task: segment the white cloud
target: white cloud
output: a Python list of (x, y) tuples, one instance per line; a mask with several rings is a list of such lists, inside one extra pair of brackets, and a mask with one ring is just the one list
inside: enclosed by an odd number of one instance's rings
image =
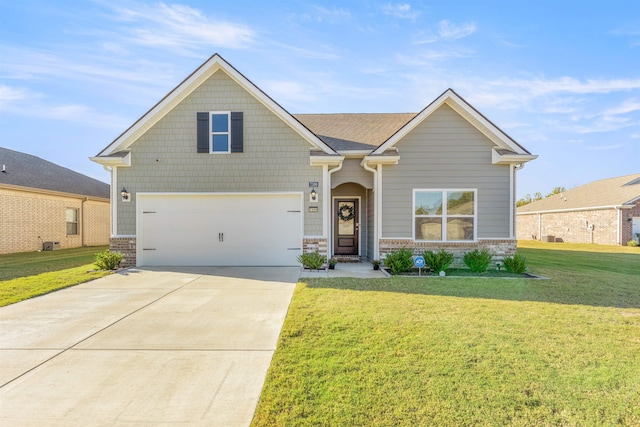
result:
[(618, 106), (613, 108), (608, 109), (600, 113), (604, 116), (619, 115), (626, 114), (637, 111), (640, 111), (640, 102), (636, 99), (628, 99)]
[(611, 145), (605, 145), (591, 146), (585, 147), (586, 150), (591, 151), (601, 151), (612, 150), (620, 148), (624, 146), (623, 144), (613, 144)]
[[(334, 60), (339, 59), (339, 55), (333, 53), (331, 48), (326, 46), (316, 46), (316, 49), (307, 49), (289, 45), (281, 43), (274, 42), (273, 45), (287, 50), (295, 54), (300, 57), (305, 58), (315, 59)], [(321, 50), (322, 47), (324, 51)]]
[(459, 49), (430, 49), (411, 55), (400, 54), (396, 56), (399, 62), (405, 65), (420, 66), (432, 65), (434, 61), (452, 58), (463, 58), (473, 56), (472, 52)]
[(214, 19), (204, 14), (198, 9), (179, 4), (168, 4), (161, 2), (151, 6), (144, 4), (137, 4), (127, 7), (116, 7), (117, 19), (128, 24), (122, 29), (128, 34), (124, 37), (131, 43), (146, 46), (170, 49), (176, 53), (194, 55), (194, 47), (245, 48), (253, 44), (257, 36), (256, 32), (246, 25)]
[(447, 20), (441, 20), (438, 25), (438, 35), (443, 39), (450, 40), (454, 40), (466, 37), (472, 34), (476, 31), (476, 26), (474, 23), (470, 23), (454, 24)]
[(327, 21), (331, 23), (334, 23), (338, 21), (342, 21), (347, 20), (351, 18), (351, 13), (343, 8), (337, 8), (334, 6), (330, 9), (325, 7), (319, 6), (313, 6), (313, 7), (317, 13), (316, 18), (319, 22)]
[(4, 85), (0, 85), (0, 109), (5, 107), (14, 102), (24, 100), (28, 95), (28, 91), (25, 89), (18, 89), (14, 88)]
[(387, 3), (382, 9), (384, 14), (392, 16), (398, 18), (402, 19), (415, 20), (420, 16), (420, 12), (412, 10), (411, 5), (407, 3), (401, 3), (395, 4)]

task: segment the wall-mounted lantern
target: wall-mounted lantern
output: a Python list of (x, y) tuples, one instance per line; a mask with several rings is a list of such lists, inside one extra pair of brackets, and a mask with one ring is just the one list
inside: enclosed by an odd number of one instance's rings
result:
[(312, 189), (310, 193), (310, 197), (309, 200), (311, 203), (315, 203), (318, 202), (318, 195), (314, 188)]
[(120, 193), (121, 195), (121, 201), (124, 202), (130, 202), (130, 193), (125, 189), (127, 188), (123, 187)]

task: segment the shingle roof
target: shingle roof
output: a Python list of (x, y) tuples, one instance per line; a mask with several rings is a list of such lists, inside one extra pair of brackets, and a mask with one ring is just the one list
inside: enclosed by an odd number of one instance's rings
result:
[(295, 114), (294, 117), (332, 148), (337, 151), (350, 150), (373, 150), (384, 142), (414, 117), (416, 113), (356, 113), (352, 114)]
[(571, 189), (560, 194), (553, 195), (545, 198), (517, 208), (517, 213), (522, 213), (555, 210), (566, 210), (593, 207), (614, 206), (620, 206), (633, 203), (636, 199), (640, 198), (640, 173), (613, 178), (605, 179), (596, 181)]
[(35, 156), (1, 147), (0, 148), (0, 169), (4, 166), (5, 171), (0, 173), (0, 184), (6, 184), (81, 195), (86, 196), (109, 199), (110, 195), (110, 186), (107, 184)]

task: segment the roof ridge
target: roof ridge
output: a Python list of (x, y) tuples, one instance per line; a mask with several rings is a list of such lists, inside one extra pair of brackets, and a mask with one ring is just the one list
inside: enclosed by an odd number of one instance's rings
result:
[(395, 112), (391, 113), (387, 112), (362, 112), (364, 113), (356, 112), (351, 112), (347, 113), (291, 113), (295, 116), (312, 115), (406, 115), (410, 114), (415, 115), (419, 113), (415, 112)]

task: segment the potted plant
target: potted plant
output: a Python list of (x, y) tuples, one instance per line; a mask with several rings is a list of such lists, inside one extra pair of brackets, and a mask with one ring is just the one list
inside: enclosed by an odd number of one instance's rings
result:
[(337, 263), (338, 262), (336, 258), (332, 257), (328, 260), (328, 268), (331, 269), (335, 269), (335, 266)]
[(379, 270), (380, 268), (380, 261), (376, 260), (372, 260), (371, 262), (373, 266), (373, 270)]

